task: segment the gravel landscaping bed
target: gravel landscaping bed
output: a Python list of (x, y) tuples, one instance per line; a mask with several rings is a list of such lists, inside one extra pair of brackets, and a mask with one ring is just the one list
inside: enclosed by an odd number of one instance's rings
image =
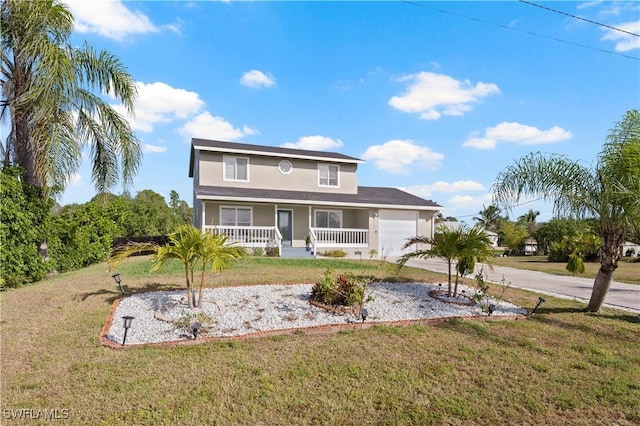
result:
[[(196, 321), (203, 324), (199, 335), (206, 337), (229, 337), (264, 331), (353, 323), (359, 321), (354, 314), (332, 313), (308, 303), (313, 284), (294, 285), (263, 285), (230, 287), (206, 289), (202, 309), (189, 310), (186, 299), (186, 290), (152, 292), (130, 295), (123, 298), (115, 309), (106, 339), (121, 344), (125, 333), (123, 316), (135, 317), (127, 333), (126, 345), (175, 341), (193, 339), (191, 324)], [(471, 306), (446, 302), (430, 296), (429, 292), (446, 288), (446, 284), (441, 285), (429, 283), (383, 283), (374, 284), (370, 289), (373, 300), (366, 304), (368, 314), (367, 323), (438, 318), (488, 316), (478, 303)], [(489, 299), (482, 303), (493, 303), (495, 307), (493, 317), (527, 315), (527, 310), (503, 300)], [(467, 298), (473, 297), (474, 288), (459, 286)]]

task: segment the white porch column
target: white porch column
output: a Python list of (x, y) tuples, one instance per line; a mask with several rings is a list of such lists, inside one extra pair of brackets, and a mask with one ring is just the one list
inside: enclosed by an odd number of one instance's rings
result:
[(206, 204), (205, 200), (201, 200), (202, 213), (201, 230), (204, 230), (204, 226), (206, 225)]
[(308, 206), (308, 228), (310, 229), (312, 226), (312, 207), (310, 206)]

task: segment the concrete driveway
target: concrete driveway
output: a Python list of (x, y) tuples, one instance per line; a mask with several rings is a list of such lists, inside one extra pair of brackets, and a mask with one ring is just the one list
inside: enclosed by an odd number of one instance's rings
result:
[[(506, 267), (494, 266), (492, 271), (485, 267), (489, 282), (499, 283), (504, 279), (506, 283), (511, 283), (511, 286), (559, 297), (588, 302), (590, 298), (594, 279), (555, 275), (541, 272), (524, 270)], [(604, 306), (620, 309), (631, 312), (640, 313), (640, 285), (627, 284), (614, 281), (611, 286), (605, 299)], [(439, 259), (414, 259), (407, 262), (408, 266), (415, 267), (437, 272), (447, 273), (447, 266), (445, 262)], [(396, 259), (387, 259), (394, 263)], [(477, 272), (480, 265), (476, 269)]]

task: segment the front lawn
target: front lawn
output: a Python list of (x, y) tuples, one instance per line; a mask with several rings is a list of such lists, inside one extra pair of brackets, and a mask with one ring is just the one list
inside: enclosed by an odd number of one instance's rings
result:
[[(67, 410), (62, 424), (274, 424), (598, 424), (638, 424), (640, 420), (640, 336), (637, 316), (608, 308), (596, 315), (581, 312), (582, 303), (549, 297), (531, 320), (482, 323), (457, 320), (437, 326), (375, 327), (363, 330), (323, 335), (301, 334), (181, 347), (116, 350), (101, 346), (97, 340), (108, 311), (119, 292), (104, 263), (1, 294), (1, 363), (2, 414), (8, 424), (15, 423), (5, 416), (25, 410)], [(214, 285), (237, 284), (313, 283), (328, 266), (339, 272), (350, 268), (355, 273), (376, 267), (365, 262), (263, 259), (250, 259), (208, 280)], [(134, 291), (183, 287), (183, 273), (178, 264), (148, 275), (149, 258), (127, 260), (120, 268), (125, 289)], [(395, 280), (442, 281), (442, 275), (406, 267)], [(511, 288), (506, 291), (505, 299), (529, 308), (536, 304), (537, 294)]]

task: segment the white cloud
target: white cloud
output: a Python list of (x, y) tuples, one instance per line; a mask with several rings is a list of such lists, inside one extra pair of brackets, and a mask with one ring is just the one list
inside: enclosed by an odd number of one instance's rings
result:
[(573, 137), (572, 133), (557, 126), (555, 126), (547, 130), (541, 130), (535, 127), (522, 124), (515, 122), (503, 122), (495, 126), (487, 128), (485, 130), (484, 136), (476, 137), (477, 133), (473, 133), (463, 144), (464, 147), (470, 147), (478, 149), (495, 149), (498, 142), (508, 142), (520, 145), (535, 145), (553, 143), (563, 141)]
[(457, 195), (438, 203), (444, 206), (443, 215), (456, 217), (460, 220), (470, 224), (474, 223), (473, 217), (487, 205), (492, 203), (492, 193), (486, 193), (484, 194), (475, 196), (466, 194), (464, 195)]
[[(65, 3), (70, 7), (75, 19), (75, 30), (81, 33), (96, 33), (104, 37), (120, 41), (131, 35), (139, 34), (154, 33), (158, 32), (162, 29), (152, 23), (148, 16), (139, 11), (133, 11), (126, 7), (122, 1), (118, 0), (86, 1), (88, 0), (66, 0)], [(168, 25), (164, 28), (177, 32), (179, 28), (175, 25)]]
[[(615, 50), (619, 52), (624, 52), (637, 49), (640, 49), (640, 37), (634, 36), (633, 35), (610, 29), (606, 31), (605, 35), (602, 38), (602, 40), (611, 40), (616, 42)], [(640, 20), (636, 21), (628, 22), (615, 25), (617, 28), (636, 34), (640, 34)]]
[(143, 143), (142, 149), (144, 153), (161, 153), (166, 152), (167, 148), (163, 146), (158, 146), (150, 144), (145, 143), (144, 145)]
[[(135, 118), (127, 117), (133, 129), (144, 132), (152, 132), (155, 123), (170, 122), (176, 119), (185, 119), (201, 110), (204, 104), (197, 93), (182, 89), (174, 88), (162, 82), (158, 82), (146, 84), (141, 82), (136, 82), (138, 95), (135, 105)], [(126, 116), (126, 110), (121, 104), (113, 107), (121, 114)]]
[(244, 73), (241, 78), (240, 81), (242, 85), (253, 88), (265, 87), (269, 87), (275, 85), (275, 78), (270, 74), (266, 74), (261, 71), (255, 69)]
[(469, 80), (459, 81), (447, 75), (428, 72), (420, 72), (420, 73), (402, 76), (397, 81), (411, 83), (402, 96), (393, 96), (389, 101), (389, 105), (395, 108), (408, 113), (420, 113), (420, 118), (428, 120), (437, 120), (443, 115), (450, 115), (459, 116), (472, 109), (472, 103), (477, 103), (482, 98), (493, 94), (500, 93), (498, 86), (492, 83), (479, 82), (474, 87)]
[[(208, 112), (203, 112), (195, 117), (187, 123), (180, 129), (179, 133), (185, 137), (189, 138), (197, 138), (214, 139), (226, 141), (234, 141), (247, 135), (256, 134), (255, 130), (246, 127), (240, 128), (236, 128), (222, 117), (213, 116)], [(250, 132), (245, 131), (249, 129)]]
[(339, 148), (343, 146), (343, 142), (339, 139), (335, 139), (328, 137), (317, 135), (312, 136), (305, 136), (300, 138), (295, 142), (287, 142), (281, 146), (287, 148), (292, 148), (310, 150), (322, 151), (335, 149)]
[(584, 9), (596, 6), (602, 4), (602, 1), (600, 0), (596, 1), (590, 1), (581, 3), (577, 5), (577, 9), (580, 10), (580, 9)]
[(422, 147), (415, 144), (410, 140), (392, 140), (380, 145), (376, 145), (369, 147), (363, 155), (362, 158), (366, 160), (373, 160), (376, 167), (391, 173), (404, 174), (409, 173), (409, 166), (416, 165), (430, 171), (435, 170), (440, 166), (441, 162), (444, 158), (443, 154), (435, 152), (426, 147)]
[(430, 197), (435, 193), (455, 193), (471, 191), (486, 191), (485, 186), (478, 182), (469, 180), (457, 181), (451, 182), (437, 181), (432, 184), (422, 185), (417, 185), (401, 188), (405, 191), (421, 197)]

